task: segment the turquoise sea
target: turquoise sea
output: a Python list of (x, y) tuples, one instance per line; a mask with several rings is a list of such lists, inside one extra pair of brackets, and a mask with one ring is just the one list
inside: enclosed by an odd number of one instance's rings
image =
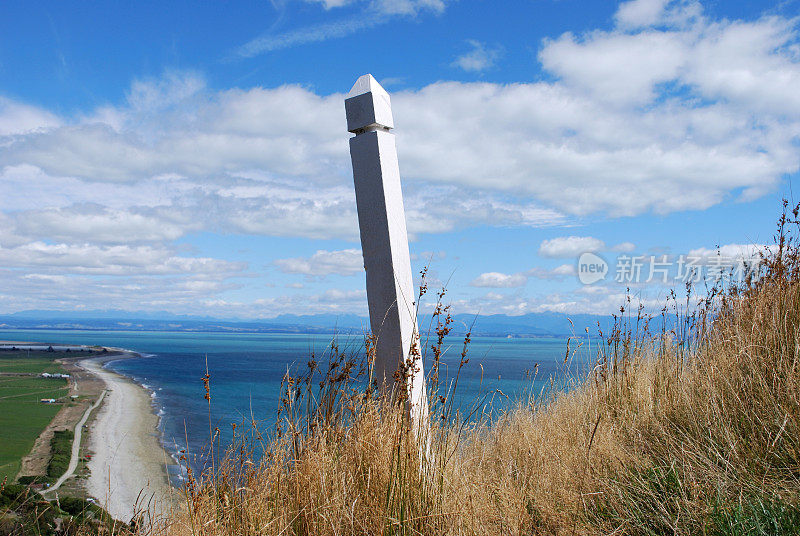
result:
[[(0, 339), (39, 342), (115, 346), (142, 353), (142, 358), (109, 362), (108, 368), (132, 378), (152, 391), (154, 405), (161, 418), (162, 442), (173, 455), (188, 446), (188, 452), (198, 455), (209, 440), (209, 411), (202, 379), (207, 367), (211, 378), (211, 427), (219, 427), (223, 442), (230, 437), (231, 424), (255, 419), (262, 431), (272, 431), (278, 412), (281, 381), (287, 370), (304, 370), (311, 354), (323, 355), (331, 342), (332, 335), (291, 334), (52, 330), (0, 330)], [(507, 338), (475, 337), (469, 346), (469, 363), (463, 368), (459, 379), (456, 400), (465, 411), (483, 399), (484, 411), (490, 413), (530, 394), (538, 394), (551, 379), (560, 380), (568, 373), (579, 374), (587, 368), (587, 351), (575, 354), (568, 371), (564, 364), (567, 342), (565, 338)], [(463, 341), (452, 336), (443, 358), (442, 377), (446, 385), (451, 382), (458, 366)], [(338, 335), (339, 347), (355, 353), (363, 346), (363, 336)]]

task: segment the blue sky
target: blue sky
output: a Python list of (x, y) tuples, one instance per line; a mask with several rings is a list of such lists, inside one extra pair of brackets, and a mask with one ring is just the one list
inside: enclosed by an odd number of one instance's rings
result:
[[(705, 276), (721, 259), (733, 270), (771, 241), (782, 196), (791, 198), (800, 163), (800, 85), (799, 2), (748, 2), (531, 0), (523, 2), (424, 0), (278, 0), (271, 2), (74, 3), (6, 2), (0, 7), (0, 314), (30, 309), (126, 309), (248, 318), (327, 312), (366, 314), (366, 305), (342, 98), (359, 75), (370, 71), (392, 95), (399, 156), (415, 270), (430, 262), (433, 285), (447, 283), (455, 311), (516, 314), (544, 311), (608, 313), (619, 308), (628, 286), (644, 302), (656, 308), (672, 286), (682, 287), (679, 263), (689, 258)], [(580, 254), (592, 252), (609, 264), (606, 278), (584, 285), (576, 275)], [(669, 277), (648, 277), (656, 259), (668, 265)], [(640, 262), (643, 276), (627, 279), (622, 267)]]

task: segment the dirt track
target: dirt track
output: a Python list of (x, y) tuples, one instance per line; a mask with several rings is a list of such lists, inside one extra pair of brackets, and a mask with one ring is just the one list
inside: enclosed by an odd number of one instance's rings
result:
[[(98, 378), (75, 364), (81, 358), (63, 358), (56, 361), (61, 363), (66, 372), (71, 375), (69, 382), (69, 396), (76, 395), (80, 397), (75, 401), (66, 403), (36, 440), (30, 453), (23, 458), (18, 476), (37, 475), (44, 475), (50, 458), (50, 443), (54, 431), (59, 430), (73, 429), (85, 412), (96, 400), (105, 387), (104, 383)], [(109, 359), (114, 358), (109, 354)]]

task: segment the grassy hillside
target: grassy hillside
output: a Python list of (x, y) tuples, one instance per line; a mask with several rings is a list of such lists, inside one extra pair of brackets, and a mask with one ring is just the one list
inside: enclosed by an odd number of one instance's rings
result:
[(107, 534), (124, 531), (131, 533), (130, 527), (113, 520), (102, 508), (83, 499), (70, 497), (61, 497), (56, 500), (48, 501), (26, 486), (16, 484), (6, 485), (0, 484), (0, 535), (7, 536), (74, 536), (93, 533)]

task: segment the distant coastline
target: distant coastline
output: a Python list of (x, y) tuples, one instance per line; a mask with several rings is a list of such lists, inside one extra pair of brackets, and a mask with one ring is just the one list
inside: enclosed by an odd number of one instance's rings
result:
[[(0, 329), (35, 331), (40, 330), (131, 331), (218, 333), (247, 333), (322, 334), (361, 335), (369, 331), (369, 318), (351, 314), (281, 315), (274, 318), (253, 320), (239, 319), (221, 319), (180, 315), (134, 313), (123, 311), (87, 311), (80, 314), (56, 311), (25, 311), (8, 315), (0, 315)], [(458, 314), (454, 316), (450, 331), (455, 335), (470, 333), (475, 336), (527, 338), (573, 336), (582, 336), (588, 331), (593, 334), (597, 332), (598, 326), (607, 332), (614, 320), (608, 315), (573, 314), (542, 312), (515, 316)], [(431, 319), (422, 314), (419, 318), (420, 329), (424, 332)]]

